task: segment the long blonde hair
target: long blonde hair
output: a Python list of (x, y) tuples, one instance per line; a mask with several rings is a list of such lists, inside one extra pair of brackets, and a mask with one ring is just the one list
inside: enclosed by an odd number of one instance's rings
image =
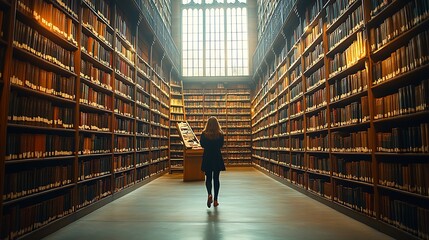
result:
[(217, 119), (217, 118), (212, 116), (208, 119), (205, 127), (203, 131), (203, 132), (207, 138), (212, 139), (217, 138), (223, 135), (223, 130), (222, 132), (221, 127)]

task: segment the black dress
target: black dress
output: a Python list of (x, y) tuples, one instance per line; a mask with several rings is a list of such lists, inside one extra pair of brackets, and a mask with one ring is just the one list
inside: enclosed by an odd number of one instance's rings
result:
[(205, 172), (216, 171), (224, 171), (225, 169), (224, 161), (221, 153), (221, 149), (224, 143), (224, 136), (222, 135), (219, 137), (214, 139), (210, 139), (206, 137), (204, 133), (203, 132), (200, 139), (200, 143), (204, 150), (201, 168), (201, 170)]

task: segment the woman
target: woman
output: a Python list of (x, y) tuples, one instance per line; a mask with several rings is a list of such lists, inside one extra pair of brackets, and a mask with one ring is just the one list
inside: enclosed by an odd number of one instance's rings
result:
[(204, 150), (202, 162), (201, 170), (205, 172), (206, 178), (205, 184), (208, 193), (207, 206), (209, 209), (213, 201), (212, 190), (212, 179), (214, 186), (214, 207), (217, 207), (219, 205), (218, 200), (218, 196), (220, 185), (219, 177), (220, 171), (224, 171), (225, 167), (223, 159), (221, 152), (221, 149), (224, 143), (224, 136), (218, 121), (215, 117), (210, 117), (207, 122), (205, 128), (202, 133), (200, 139), (200, 143)]

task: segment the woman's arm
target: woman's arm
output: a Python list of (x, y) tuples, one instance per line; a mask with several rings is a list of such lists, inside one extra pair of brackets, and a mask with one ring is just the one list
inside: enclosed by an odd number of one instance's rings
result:
[(222, 148), (224, 144), (224, 135), (222, 134), (220, 139), (219, 142), (219, 148)]
[(204, 149), (207, 145), (207, 142), (204, 134), (203, 132), (200, 137), (200, 144)]

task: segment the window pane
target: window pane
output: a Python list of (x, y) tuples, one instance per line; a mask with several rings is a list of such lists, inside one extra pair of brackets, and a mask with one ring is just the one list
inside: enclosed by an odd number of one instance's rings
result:
[[(248, 63), (247, 22), (247, 11), (245, 7), (227, 7), (227, 5), (212, 5), (217, 7), (213, 8), (210, 4), (217, 3), (246, 3), (246, 1), (241, 0), (201, 0), (195, 1), (187, 0), (183, 0), (182, 3), (187, 2), (191, 4), (194, 2), (198, 4), (203, 2), (209, 5), (194, 6), (190, 9), (183, 9), (182, 14), (182, 64), (183, 69), (182, 73), (192, 76), (201, 76), (203, 73), (208, 76), (219, 76), (243, 74), (248, 74)], [(185, 64), (186, 59), (190, 60)], [(203, 70), (203, 66), (205, 66), (205, 71)]]

